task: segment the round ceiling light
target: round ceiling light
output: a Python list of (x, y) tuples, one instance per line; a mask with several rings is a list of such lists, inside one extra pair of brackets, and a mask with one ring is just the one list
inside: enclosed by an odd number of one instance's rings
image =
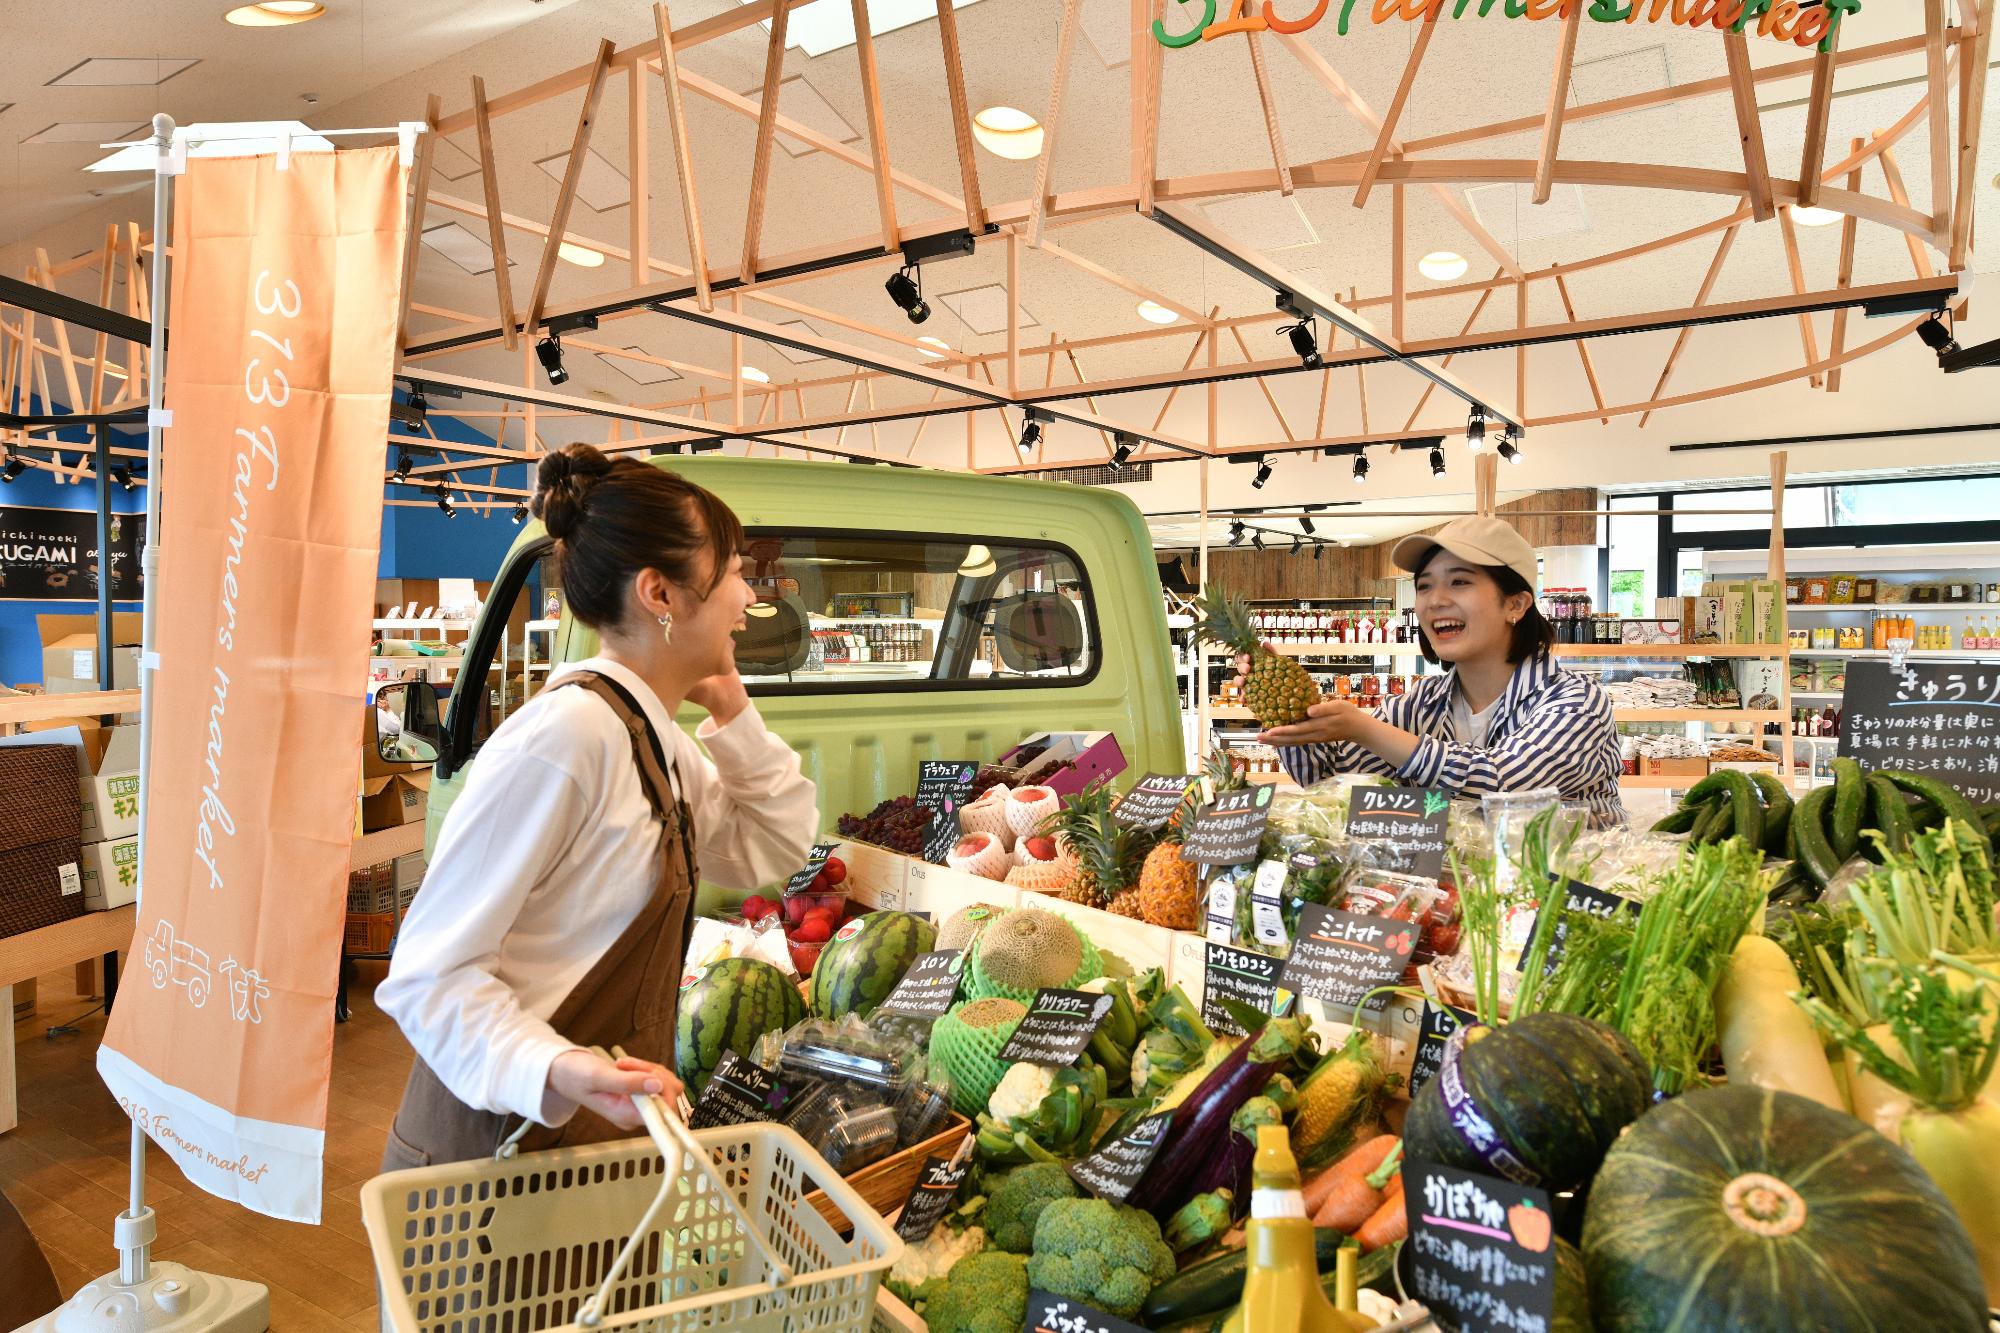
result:
[(1459, 253), (1448, 251), (1437, 251), (1424, 255), (1418, 262), (1418, 270), (1424, 277), (1437, 281), (1453, 281), (1463, 276), (1468, 271), (1468, 261)]
[(740, 367), (742, 378), (748, 381), (765, 384), (771, 382), (768, 373), (753, 365), (744, 364)]
[(225, 21), (236, 26), (255, 27), (275, 27), (299, 24), (322, 17), (326, 11), (325, 6), (312, 0), (264, 0), (264, 2), (242, 5), (227, 11), (224, 16)]
[(578, 266), (588, 268), (597, 268), (604, 264), (605, 256), (602, 252), (567, 241), (559, 242), (558, 252), (559, 258)]
[(1136, 309), (1141, 318), (1155, 324), (1164, 325), (1176, 322), (1180, 318), (1176, 312), (1150, 299), (1144, 299), (1138, 303)]
[(1832, 210), (1816, 207), (1792, 205), (1790, 211), (1793, 221), (1800, 226), (1825, 226), (1841, 221), (1844, 214)]
[(973, 122), (973, 134), (978, 143), (994, 154), (1012, 160), (1030, 160), (1040, 156), (1044, 138), (1043, 128), (1037, 120), (1026, 112), (1008, 106), (993, 106), (978, 111)]
[(924, 335), (915, 340), (922, 345), (918, 347), (919, 354), (932, 359), (941, 359), (951, 351), (949, 344), (943, 340), (934, 336)]

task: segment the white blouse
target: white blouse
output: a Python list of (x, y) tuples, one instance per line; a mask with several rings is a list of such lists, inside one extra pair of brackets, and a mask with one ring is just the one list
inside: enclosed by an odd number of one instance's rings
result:
[[(560, 1003), (646, 905), (659, 876), (660, 827), (647, 800), (626, 729), (604, 701), (582, 688), (546, 689), (504, 722), (483, 746), (445, 820), (423, 885), (413, 901), (376, 1000), (452, 1094), (468, 1106), (561, 1125), (576, 1107), (545, 1088), (550, 1063), (575, 1045), (548, 1024)], [(652, 690), (630, 669), (600, 657), (560, 667), (551, 683), (576, 670), (591, 670), (616, 681), (638, 700), (673, 761), (680, 791), (692, 810), (699, 870), (704, 881), (749, 889), (786, 878), (803, 864), (819, 827), (815, 786), (802, 775), (798, 754), (765, 727), (753, 704), (721, 728), (705, 719), (694, 739), (674, 723)]]

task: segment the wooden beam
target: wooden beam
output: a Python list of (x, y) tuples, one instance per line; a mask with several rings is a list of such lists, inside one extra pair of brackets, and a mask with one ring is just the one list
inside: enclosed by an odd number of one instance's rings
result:
[(1130, 118), (1130, 173), (1138, 211), (1146, 215), (1152, 211), (1157, 161), (1160, 92), (1163, 49), (1150, 35), (1150, 24), (1161, 15), (1165, 0), (1129, 0), (1131, 31), (1128, 59)]
[(774, 13), (772, 27), (767, 41), (763, 80), (760, 90), (760, 107), (751, 170), (739, 276), (742, 281), (753, 281), (757, 271), (775, 127), (778, 113), (789, 8)]
[[(117, 224), (107, 224), (105, 243), (101, 255), (101, 270), (98, 303), (99, 308), (108, 308), (114, 283), (115, 265), (119, 247), (119, 235)], [(88, 410), (94, 414), (103, 410), (109, 339), (108, 333), (99, 331), (95, 340), (91, 391)], [(80, 457), (79, 468), (84, 464)]]
[(1355, 208), (1364, 208), (1386, 156), (1392, 151), (1395, 127), (1398, 122), (1430, 40), (1435, 31), (1440, 4), (1434, 0), (1418, 29), (1399, 83), (1381, 123), (1374, 146), (1365, 161), (1353, 200)]
[(628, 176), (630, 183), (630, 200), (628, 208), (629, 281), (641, 284), (651, 278), (650, 255), (650, 159), (649, 120), (646, 114), (647, 99), (643, 87), (645, 71), (641, 63), (635, 62), (627, 71)]
[[(83, 393), (66, 321), (58, 319), (51, 319), (65, 388), (68, 395), (67, 404), (71, 412), (80, 411), (87, 400)], [(37, 246), (36, 253), (37, 284), (54, 291), (46, 249)], [(41, 394), (45, 412), (53, 410), (45, 383)], [(41, 368), (41, 360), (37, 357), (37, 367)]]
[(396, 368), (401, 369), (404, 348), (408, 342), (408, 322), (416, 269), (421, 245), (422, 226), (432, 173), (436, 141), (440, 133), (439, 122), (441, 99), (436, 93), (427, 97), (425, 116), (427, 132), (420, 136), (414, 167), (412, 197), (406, 232), (406, 246), (401, 277), (400, 307), (396, 345)]
[[(1480, 294), (1471, 311), (1463, 323), (1459, 333), (1460, 338), (1468, 335), (1497, 287), (1489, 284)], [(1437, 386), (1427, 381), (1403, 428), (1405, 432), (1412, 430), (1418, 417)], [(1447, 354), (1440, 363), (1441, 368), (1448, 368), (1454, 356)], [(1497, 283), (1503, 273), (1497, 269), (1492, 282)], [(1364, 421), (1365, 417), (1365, 388), (1364, 384)]]
[(516, 318), (495, 155), (483, 77), (475, 75), (471, 80), (481, 177), (500, 320), (505, 348), (512, 350), (516, 343)]
[(1248, 30), (1245, 35), (1268, 142), (1278, 176), (1281, 195), (1288, 197), (1294, 193), (1294, 186), (1286, 155), (1281, 128), (1257, 30)]
[(1924, 0), (1927, 126), (1931, 183), (1931, 207), (1933, 215), (1933, 242), (1941, 250), (1949, 250), (1951, 232), (1952, 160), (1954, 144), (1951, 136), (1949, 99), (1948, 42), (1946, 28), (1946, 0)]
[[(1843, 218), (1837, 287), (1843, 289), (1851, 285), (1859, 220), (1850, 215)], [(1833, 313), (1829, 355), (1836, 363), (1841, 358), (1849, 312), (1844, 306)], [(1825, 386), (1829, 392), (1839, 392), (1842, 370), (1837, 363), (1826, 375)], [(1859, 191), (1863, 169), (1858, 163), (1848, 177), (1848, 190)], [(1852, 142), (1850, 156), (1858, 156), (1865, 143), (1864, 139), (1856, 137)]]
[(1172, 311), (1183, 319), (1196, 324), (1203, 323), (1202, 318), (1196, 311), (1149, 287), (1114, 271), (1071, 250), (1045, 240), (1041, 248), (1044, 253), (1059, 258), (1079, 270)]
[[(662, 0), (654, 6), (657, 33), (663, 55), (661, 69), (670, 133), (691, 267), (698, 305), (704, 312), (713, 308), (695, 173), (678, 62), (667, 5)], [(638, 279), (639, 286), (649, 279)]]
[(550, 235), (545, 243), (529, 306), (525, 329), (531, 339), (541, 322), (559, 253), (560, 238), (565, 231), (580, 179), (615, 47), (609, 39), (600, 41), (598, 55), (585, 95), (550, 224)]
[(1721, 34), (1745, 171), (1749, 181), (1748, 195), (1753, 217), (1758, 222), (1770, 219), (1774, 211), (1764, 142), (1756, 99), (1756, 91), (1744, 33), (1726, 31)]
[[(1781, 210), (1778, 217), (1790, 280), (1794, 294), (1803, 294), (1806, 287), (1794, 220), (1790, 209)], [(1815, 331), (1810, 314), (1802, 313), (1799, 317), (1802, 345), (1807, 364), (1816, 363), (1819, 359)], [(1820, 379), (1814, 375), (1809, 381), (1810, 387), (1820, 387)]]
[[(1593, 401), (1601, 410), (1605, 402), (1587, 345), (1583, 340), (1579, 339), (1575, 344)], [(1564, 278), (1558, 274), (1554, 280), (1566, 317), (1574, 323), (1577, 318), (1574, 306)], [(1609, 425), (1610, 417), (1601, 418), (1602, 424)]]
[(1807, 115), (1800, 170), (1797, 185), (1799, 207), (1816, 207), (1822, 179), (1822, 171), (1838, 56), (1834, 50), (1816, 54), (1812, 61), (1812, 81), (1807, 103)]
[(982, 203), (971, 117), (966, 90), (953, 0), (936, 0), (940, 40), (957, 159), (960, 172), (967, 229), (977, 232), (984, 228), (985, 215)]
[[(1183, 373), (1189, 370), (1208, 342), (1207, 333), (1198, 333), (1180, 369)], [(1158, 432), (1180, 389), (1179, 385), (1171, 385), (1152, 426), (1153, 431)], [(1221, 307), (1215, 306), (1210, 309), (1206, 323), (1210, 333)]]
[(1564, 25), (1554, 68), (1543, 128), (1538, 168), (1531, 201), (1536, 204), (1546, 203), (1551, 196), (1554, 168), (1557, 158), (1568, 96), (1571, 73), (1584, 7), (1580, 3), (1572, 6)]
[(1019, 234), (1017, 229), (1009, 229), (1005, 235), (1006, 275), (1005, 286), (1007, 306), (1006, 316), (1006, 353), (1005, 368), (1007, 391), (1010, 396), (1019, 392), (1019, 316), (1021, 295), (1020, 282)]
[[(1692, 305), (1697, 309), (1706, 306), (1741, 224), (1736, 224), (1726, 229), (1705, 273)], [(1681, 328), (1650, 396), (1657, 401), (1662, 395), (1679, 357), (1692, 331), (1692, 325)], [(1640, 416), (1639, 426), (1643, 429), (1652, 414), (1648, 411)]]
[(1391, 284), (1392, 306), (1391, 337), (1399, 346), (1406, 334), (1406, 228), (1405, 187), (1399, 183), (1392, 187), (1391, 233), (1392, 243), (1392, 265)]
[[(1897, 204), (1908, 206), (1908, 197), (1903, 178), (1893, 152), (1885, 147), (1878, 158), (1891, 199)], [(1923, 241), (1913, 233), (1903, 233), (1915, 274), (1922, 279), (1933, 276), (1933, 264)]]
[(1978, 25), (1969, 54), (1961, 52), (1959, 72), (1959, 123), (1956, 197), (1951, 219), (1948, 255), (1951, 271), (1963, 271), (1969, 256), (1976, 189), (1979, 185), (1978, 154), (1985, 94), (1989, 79), (1988, 64), (1995, 20), (1995, 0), (1980, 0)]
[[(1296, 442), (1296, 437), (1270, 388), (1267, 377), (1258, 377), (1256, 382), (1276, 420), (1281, 433), (1288, 442)], [(1254, 359), (1247, 346), (1240, 329), (1232, 327), (1230, 331), (1244, 357), (1246, 362)]]
[(1061, 107), (1066, 86), (1071, 54), (1080, 17), (1080, 0), (1065, 0), (1047, 113), (1042, 122), (1043, 134), (1042, 149), (1038, 158), (1030, 207), (1027, 237), (1029, 245), (1038, 247), (1041, 243), (1046, 220), (1054, 152), (1059, 133)]
[(893, 251), (899, 246), (893, 183), (882, 98), (872, 33), (869, 26), (868, 0), (851, 0), (866, 131), (873, 160), (873, 174), (885, 249)]

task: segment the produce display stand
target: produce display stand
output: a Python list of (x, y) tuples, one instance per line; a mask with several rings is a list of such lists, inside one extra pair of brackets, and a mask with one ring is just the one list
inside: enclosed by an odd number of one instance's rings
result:
[[(953, 1111), (939, 1132), (845, 1177), (847, 1184), (870, 1207), (885, 1216), (902, 1208), (921, 1173), (925, 1159), (930, 1155), (949, 1157), (972, 1127), (967, 1118)], [(837, 1230), (848, 1231), (853, 1223), (825, 1191), (815, 1190), (805, 1198)]]

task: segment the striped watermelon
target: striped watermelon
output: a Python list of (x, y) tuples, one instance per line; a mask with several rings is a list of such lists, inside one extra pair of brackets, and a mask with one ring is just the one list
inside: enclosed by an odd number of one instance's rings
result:
[(811, 979), (811, 1011), (819, 1017), (835, 1018), (850, 1012), (865, 1020), (886, 997), (913, 962), (934, 947), (935, 933), (928, 920), (900, 911), (877, 911), (848, 921), (825, 947), (815, 965)]
[(686, 1085), (690, 1099), (697, 1097), (726, 1050), (751, 1059), (758, 1039), (768, 1032), (785, 1030), (805, 1018), (805, 1005), (797, 985), (772, 965), (752, 958), (727, 958), (688, 974), (683, 980), (678, 1002), (674, 1059), (676, 1073)]

